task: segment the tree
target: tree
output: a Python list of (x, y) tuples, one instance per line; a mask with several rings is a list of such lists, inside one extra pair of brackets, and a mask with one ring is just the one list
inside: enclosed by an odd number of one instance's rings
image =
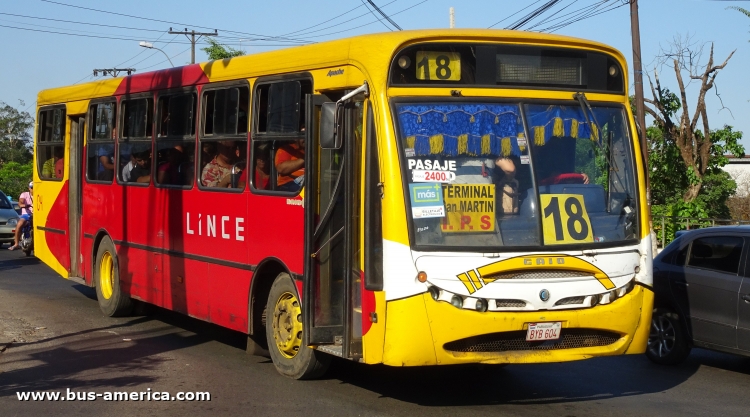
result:
[[(732, 51), (722, 64), (714, 65), (714, 45), (711, 43), (708, 61), (705, 65), (700, 64), (703, 48), (690, 44), (689, 39), (678, 39), (674, 42), (671, 50), (663, 53), (662, 62), (666, 63), (670, 60), (675, 74), (679, 90), (677, 94), (672, 93), (668, 88), (662, 87), (658, 72), (654, 69), (654, 81), (649, 75), (649, 82), (653, 99), (645, 99), (645, 109), (655, 120), (655, 124), (661, 131), (661, 138), (667, 147), (675, 145), (686, 171), (688, 183), (682, 198), (685, 203), (689, 203), (697, 199), (703, 186), (706, 175), (710, 174), (713, 140), (712, 133), (710, 129), (705, 99), (706, 93), (714, 87), (717, 75), (728, 63), (735, 51)], [(698, 98), (693, 113), (688, 102), (683, 72), (687, 73), (689, 82), (699, 82)], [(700, 120), (702, 129), (697, 125)]]
[(206, 38), (210, 45), (201, 49), (208, 55), (209, 60), (218, 60), (240, 56), (245, 55), (246, 52), (242, 50), (238, 50), (222, 44), (214, 40), (209, 37)]
[(21, 193), (27, 190), (28, 184), (32, 179), (33, 162), (29, 162), (25, 164), (20, 164), (17, 162), (13, 161), (0, 165), (0, 189), (8, 195), (16, 199), (20, 196)]
[[(736, 183), (729, 174), (722, 169), (728, 162), (727, 154), (744, 155), (744, 148), (740, 143), (743, 134), (726, 125), (722, 128), (710, 132), (713, 141), (706, 160), (706, 168), (702, 178), (702, 186), (696, 198), (688, 202), (684, 200), (685, 191), (689, 189), (691, 184), (690, 169), (686, 167), (678, 147), (670, 141), (665, 133), (659, 126), (653, 125), (646, 130), (649, 143), (649, 165), (653, 215), (660, 216), (727, 218), (731, 214), (726, 202), (736, 192)], [(700, 130), (694, 134), (703, 141), (703, 135)]]
[[(3, 102), (0, 102), (0, 166), (9, 162), (28, 163), (32, 158), (32, 129), (34, 125), (34, 118), (27, 112), (21, 111)], [(23, 101), (19, 105), (24, 106)]]
[(730, 9), (732, 9), (740, 12), (744, 14), (748, 17), (750, 17), (750, 11), (746, 9), (736, 6), (731, 6), (727, 8)]

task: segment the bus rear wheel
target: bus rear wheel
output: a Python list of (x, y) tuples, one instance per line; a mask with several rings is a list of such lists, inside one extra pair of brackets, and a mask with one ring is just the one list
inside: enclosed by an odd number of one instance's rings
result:
[(278, 372), (285, 376), (296, 379), (313, 379), (323, 375), (330, 364), (331, 357), (302, 344), (303, 332), (302, 307), (298, 297), (296, 288), (290, 276), (286, 273), (280, 273), (271, 287), (267, 303), (266, 334), (270, 356)]
[(112, 241), (109, 237), (104, 237), (98, 248), (94, 270), (94, 279), (98, 302), (101, 310), (105, 315), (113, 317), (130, 315), (133, 307), (133, 303), (130, 297), (123, 293), (120, 285), (119, 272), (119, 266), (115, 247)]

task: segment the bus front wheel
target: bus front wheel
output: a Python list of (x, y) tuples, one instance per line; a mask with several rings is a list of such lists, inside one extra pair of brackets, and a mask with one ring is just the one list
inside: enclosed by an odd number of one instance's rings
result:
[(97, 297), (100, 308), (105, 315), (112, 317), (123, 316), (128, 315), (132, 311), (133, 305), (131, 298), (122, 292), (119, 276), (119, 266), (115, 247), (112, 241), (109, 237), (104, 237), (98, 248), (94, 270), (94, 280), (96, 288)]
[(312, 379), (322, 376), (329, 366), (331, 357), (302, 344), (303, 335), (302, 306), (297, 295), (297, 291), (291, 278), (287, 273), (281, 273), (276, 278), (271, 288), (267, 302), (266, 335), (271, 358), (278, 372), (285, 376), (297, 379)]

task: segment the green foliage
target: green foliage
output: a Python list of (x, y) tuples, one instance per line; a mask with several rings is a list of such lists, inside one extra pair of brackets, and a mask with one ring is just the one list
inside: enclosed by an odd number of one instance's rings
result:
[(0, 190), (15, 199), (19, 197), (21, 193), (27, 190), (28, 184), (32, 179), (33, 173), (33, 163), (30, 162), (23, 164), (16, 162), (8, 162), (1, 165), (0, 168)]
[(737, 6), (731, 6), (727, 8), (730, 9), (732, 9), (740, 12), (744, 14), (748, 17), (750, 17), (750, 10), (745, 9)]
[(3, 102), (0, 102), (0, 166), (11, 161), (23, 164), (31, 161), (32, 157), (31, 149), (32, 141), (32, 129), (34, 125), (34, 118), (27, 112), (21, 111)]
[(208, 56), (209, 60), (220, 60), (244, 55), (247, 53), (242, 50), (237, 50), (228, 46), (222, 44), (214, 40), (207, 36), (207, 40), (209, 43), (209, 47), (201, 48)]
[[(653, 125), (646, 130), (649, 141), (649, 171), (651, 184), (652, 206), (652, 214), (655, 221), (654, 227), (660, 240), (662, 238), (660, 216), (702, 218), (728, 218), (730, 214), (726, 201), (736, 192), (736, 184), (729, 174), (720, 168), (728, 163), (727, 153), (737, 156), (744, 156), (744, 148), (740, 143), (742, 132), (734, 131), (732, 127), (727, 125), (711, 132), (712, 145), (710, 150), (709, 163), (701, 182), (702, 186), (696, 199), (690, 202), (683, 201), (683, 196), (690, 185), (696, 183), (697, 178), (693, 169), (687, 167), (681, 158), (676, 144), (666, 138), (662, 129)], [(685, 220), (675, 220), (666, 224), (666, 242), (670, 243), (675, 231), (685, 229)]]

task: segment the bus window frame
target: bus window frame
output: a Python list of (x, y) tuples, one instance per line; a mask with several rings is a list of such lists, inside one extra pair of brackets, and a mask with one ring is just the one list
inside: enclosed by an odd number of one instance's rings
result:
[[(251, 173), (255, 171), (255, 143), (268, 143), (274, 151), (270, 153), (271, 170), (269, 175), (276, 176), (275, 161), (276, 149), (273, 147), (280, 141), (292, 141), (301, 139), (306, 141), (306, 131), (300, 131), (293, 134), (277, 134), (258, 131), (259, 119), (262, 115), (268, 116), (268, 109), (260, 111), (260, 94), (258, 94), (258, 89), (263, 86), (278, 83), (296, 81), (309, 81), (310, 85), (310, 94), (316, 94), (315, 87), (314, 78), (310, 72), (301, 72), (300, 73), (288, 74), (273, 76), (261, 77), (256, 80), (253, 86), (253, 92), (251, 101), (253, 108), (252, 115), (253, 115), (251, 127), (250, 151)], [(284, 197), (294, 197), (299, 195), (304, 188), (304, 184), (298, 191), (290, 192), (271, 190), (262, 190), (255, 187), (254, 179), (254, 175), (248, 175), (248, 185), (251, 193), (259, 195), (264, 195)], [(299, 115), (307, 112), (305, 105), (305, 96), (302, 94)], [(306, 152), (309, 151), (308, 147), (309, 143), (305, 143)], [(309, 121), (306, 120), (304, 124), (309, 125)]]
[[(151, 146), (151, 158), (150, 179), (148, 183), (142, 183), (126, 181), (121, 181), (121, 172), (115, 172), (115, 181), (120, 185), (142, 187), (149, 187), (154, 181), (154, 141), (156, 127), (155, 122), (156, 103), (155, 99), (156, 91), (150, 91), (148, 92), (124, 95), (118, 98), (118, 109), (119, 113), (117, 116), (118, 121), (116, 147), (115, 152), (115, 166), (117, 171), (121, 165), (121, 160), (120, 145), (124, 143), (128, 144), (135, 143), (143, 143), (150, 142)], [(125, 123), (124, 121), (125, 113), (122, 108), (123, 104), (128, 101), (133, 101), (141, 99), (150, 99), (152, 100), (151, 123), (151, 135), (148, 140), (144, 138), (134, 139), (126, 138), (123, 133)]]
[[(243, 187), (234, 188), (230, 187), (207, 187), (202, 184), (202, 171), (200, 158), (202, 151), (202, 146), (204, 142), (217, 142), (227, 140), (245, 140), (245, 155), (249, 155), (248, 147), (250, 142), (252, 110), (253, 94), (253, 87), (249, 79), (239, 79), (229, 81), (204, 84), (200, 90), (198, 96), (197, 110), (198, 114), (196, 137), (195, 175), (194, 182), (199, 190), (215, 192), (223, 192), (235, 194), (244, 192), (247, 184)], [(233, 135), (224, 135), (212, 134), (208, 137), (204, 134), (206, 113), (206, 105), (205, 96), (207, 92), (218, 90), (228, 89), (234, 87), (247, 87), (248, 91), (248, 102), (247, 113), (248, 123), (246, 132)]]
[[(63, 146), (63, 159), (67, 161), (66, 157), (68, 145), (67, 144), (67, 106), (64, 104), (56, 104), (58, 105), (42, 106), (37, 109), (37, 126), (34, 143), (35, 156), (40, 155), (39, 151), (40, 147), (49, 148), (53, 148), (53, 159), (54, 157), (54, 147), (59, 146)], [(62, 109), (63, 111), (62, 123), (63, 127), (62, 139), (59, 141), (47, 141), (43, 142), (39, 140), (42, 127), (39, 123), (41, 112), (53, 110), (56, 109)], [(49, 181), (60, 182), (64, 180), (66, 166), (70, 166), (66, 162), (64, 165), (62, 178), (50, 178), (42, 176), (43, 162), (40, 166), (40, 162), (38, 159), (35, 164), (38, 178), (42, 181)]]
[[(415, 242), (413, 218), (410, 214), (410, 204), (408, 174), (406, 168), (406, 157), (403, 146), (399, 143), (399, 136), (400, 128), (396, 110), (396, 104), (407, 103), (474, 102), (513, 104), (518, 105), (525, 136), (529, 137), (525, 105), (548, 105), (552, 103), (556, 105), (578, 107), (580, 103), (571, 99), (538, 98), (532, 99), (516, 97), (512, 98), (476, 97), (457, 97), (429, 96), (427, 97), (398, 97), (390, 98), (388, 104), (396, 139), (398, 162), (401, 173), (402, 189), (409, 243), (410, 248), (415, 251), (430, 252), (440, 252), (449, 251), (453, 252), (474, 253), (483, 251), (481, 247), (450, 246), (436, 245), (417, 245)], [(634, 193), (636, 197), (638, 218), (637, 222), (637, 237), (642, 234), (641, 228), (642, 216), (646, 215), (643, 206), (647, 203), (640, 201), (641, 191), (638, 176), (638, 163), (636, 159), (635, 146), (640, 144), (633, 135), (630, 116), (625, 105), (616, 101), (590, 101), (591, 106), (620, 108), (623, 112), (623, 121), (626, 126), (630, 141), (629, 155), (633, 166)], [(581, 244), (544, 245), (543, 238), (537, 246), (497, 246), (487, 249), (493, 253), (500, 253), (547, 250), (561, 251), (568, 250), (581, 250)], [(616, 241), (585, 243), (585, 249), (594, 249), (613, 248), (638, 244), (639, 238)], [(532, 176), (532, 183), (535, 191), (534, 196), (538, 205), (540, 199), (534, 164), (533, 146), (528, 145), (528, 151)], [(539, 225), (539, 234), (543, 233), (541, 216), (537, 216)]]
[[(191, 139), (194, 153), (193, 170), (193, 177), (191, 185), (177, 185), (161, 184), (157, 181), (158, 175), (158, 171), (153, 171), (153, 183), (156, 188), (175, 189), (190, 190), (194, 188), (199, 175), (196, 171), (196, 165), (200, 162), (196, 159), (199, 157), (198, 148), (199, 119), (201, 115), (200, 107), (201, 93), (197, 86), (190, 86), (157, 91), (155, 99), (154, 135), (154, 144), (152, 150), (156, 149), (157, 154), (159, 141), (176, 142), (188, 143)], [(158, 136), (158, 132), (161, 127), (161, 111), (160, 100), (165, 97), (184, 95), (191, 94), (195, 94), (193, 122), (194, 133), (190, 135), (174, 136)], [(158, 165), (154, 164), (154, 170), (158, 170)]]
[[(90, 101), (88, 107), (86, 115), (86, 153), (84, 158), (86, 161), (86, 171), (84, 176), (87, 183), (96, 184), (112, 184), (117, 178), (117, 172), (114, 173), (114, 177), (112, 181), (104, 181), (89, 177), (89, 145), (96, 144), (110, 143), (113, 147), (115, 168), (117, 164), (116, 156), (118, 151), (117, 146), (117, 140), (119, 124), (119, 97), (105, 97), (107, 98), (94, 99)], [(92, 108), (97, 104), (115, 103), (115, 109), (114, 126), (113, 131), (116, 137), (107, 139), (92, 139), (91, 130), (94, 129), (95, 116), (92, 112)]]

